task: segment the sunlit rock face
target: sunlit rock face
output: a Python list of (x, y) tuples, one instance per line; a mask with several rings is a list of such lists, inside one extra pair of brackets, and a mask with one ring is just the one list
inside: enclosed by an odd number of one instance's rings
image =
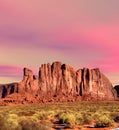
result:
[(75, 96), (81, 96), (83, 100), (113, 100), (116, 98), (116, 94), (111, 83), (110, 82), (100, 71), (98, 68), (94, 69), (90, 69), (86, 68), (80, 69), (76, 71), (74, 68), (66, 64), (61, 64), (61, 62), (54, 62), (52, 65), (48, 64), (43, 64), (40, 68), (39, 72), (39, 76), (40, 90), (44, 92), (45, 93), (52, 95), (56, 95)]
[(32, 70), (28, 69), (29, 68), (24, 68), (23, 73), (24, 73), (23, 78), (23, 79), (18, 85), (19, 90), (17, 91), (21, 92), (25, 92), (34, 93), (35, 92), (36, 93), (37, 92), (39, 88), (39, 84), (38, 77), (37, 76), (33, 74)]
[(40, 67), (39, 74), (39, 78), (40, 86), (42, 91), (48, 94), (55, 95), (62, 95), (60, 94), (67, 95), (71, 95), (75, 94), (76, 82), (76, 71), (70, 66), (65, 64), (61, 64), (61, 62), (56, 62), (51, 65), (49, 64), (44, 64)]
[(23, 79), (20, 83), (12, 85), (13, 84), (7, 85), (1, 85), (0, 88), (0, 97), (3, 98), (9, 95), (14, 93), (23, 94), (24, 92), (24, 96), (25, 98), (25, 94), (29, 94), (34, 98), (30, 98), (28, 99), (33, 99), (33, 102), (37, 100), (39, 102), (53, 102), (57, 101), (61, 102), (66, 101), (80, 101), (85, 100), (89, 101), (94, 100), (96, 101), (101, 100), (114, 100), (117, 98), (116, 91), (114, 90), (112, 85), (106, 76), (103, 75), (98, 68), (92, 69), (85, 68), (77, 70), (75, 70), (72, 66), (65, 64), (60, 63), (62, 62), (54, 62), (53, 64), (47, 63), (49, 64), (42, 64), (40, 68), (39, 67), (39, 72), (38, 76), (34, 75), (32, 71), (33, 70), (27, 69), (29, 68), (24, 68), (23, 73)]
[(103, 75), (98, 68), (94, 69), (93, 69), (83, 68), (85, 69), (81, 69), (76, 72), (77, 74), (77, 86), (79, 95), (83, 97), (84, 100), (114, 100), (116, 97), (116, 92), (115, 92), (111, 83), (105, 75), (104, 77), (104, 73)]

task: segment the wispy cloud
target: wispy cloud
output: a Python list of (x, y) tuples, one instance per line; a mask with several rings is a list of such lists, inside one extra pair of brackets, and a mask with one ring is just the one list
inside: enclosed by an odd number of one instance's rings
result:
[(32, 1), (22, 0), (18, 1), (0, 0), (0, 19), (1, 17), (0, 26), (0, 64), (4, 65), (0, 67), (0, 71), (2, 74), (17, 73), (17, 71), (20, 75), (19, 69), (10, 67), (9, 65), (14, 66), (27, 66), (32, 68), (39, 67), (41, 63), (51, 62), (55, 60), (60, 60), (63, 62), (68, 63), (72, 65), (77, 68), (86, 66), (89, 67), (100, 67), (104, 72), (109, 73), (114, 73), (118, 71), (119, 62), (119, 50), (118, 52), (119, 46), (119, 16), (119, 10), (118, 6), (119, 4), (119, 0), (89, 0), (91, 1), (83, 0), (76, 0), (74, 1), (70, 0), (60, 1), (52, 0), (48, 1), (44, 0), (40, 1)]
[(20, 67), (7, 65), (0, 65), (0, 75), (21, 75), (22, 73), (22, 68)]

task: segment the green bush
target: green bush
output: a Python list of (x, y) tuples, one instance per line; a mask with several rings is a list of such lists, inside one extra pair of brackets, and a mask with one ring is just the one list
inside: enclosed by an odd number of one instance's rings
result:
[(74, 126), (76, 122), (76, 118), (74, 114), (72, 113), (62, 113), (60, 116), (60, 123), (64, 123), (66, 127), (70, 128), (74, 128)]
[(21, 125), (21, 130), (50, 130), (51, 129), (51, 125), (49, 123), (45, 122), (37, 122), (31, 119), (32, 118), (28, 118), (26, 119), (22, 119), (19, 123), (20, 127)]
[(83, 120), (83, 124), (90, 124), (92, 121), (93, 120), (92, 115), (90, 112), (82, 112)]
[(0, 129), (3, 130), (20, 130), (18, 119), (19, 119), (17, 115), (15, 114), (6, 114), (4, 115), (0, 115)]
[(76, 116), (76, 124), (81, 125), (84, 123), (84, 119), (81, 113), (78, 113), (74, 116)]
[(47, 112), (43, 111), (39, 111), (41, 112), (37, 112), (32, 116), (34, 116), (40, 120), (44, 120), (48, 119), (48, 116)]
[(110, 118), (111, 115), (109, 111), (101, 110), (96, 111), (93, 115), (93, 119), (96, 120), (103, 115), (107, 116), (106, 117)]
[(32, 116), (35, 117), (40, 120), (43, 120), (50, 119), (55, 116), (55, 112), (53, 111), (46, 111), (42, 110), (42, 111), (37, 112)]
[(15, 113), (19, 116), (31, 116), (36, 113), (34, 112), (36, 111), (29, 110), (20, 110)]
[(109, 118), (109, 117), (105, 115), (101, 115), (100, 117), (96, 119), (96, 127), (105, 127), (114, 126), (114, 121)]

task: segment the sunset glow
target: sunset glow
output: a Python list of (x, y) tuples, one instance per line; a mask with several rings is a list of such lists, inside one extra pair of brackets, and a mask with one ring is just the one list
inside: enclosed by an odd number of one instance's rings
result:
[(86, 67), (93, 68), (98, 67), (105, 74), (106, 74), (113, 84), (119, 84), (119, 6), (119, 0), (49, 0), (51, 1), (45, 0), (22, 0), (18, 1), (14, 0), (0, 0), (0, 83), (18, 81), (22, 80), (22, 68), (27, 67), (34, 70), (38, 70), (42, 63), (58, 61), (72, 65), (76, 69)]

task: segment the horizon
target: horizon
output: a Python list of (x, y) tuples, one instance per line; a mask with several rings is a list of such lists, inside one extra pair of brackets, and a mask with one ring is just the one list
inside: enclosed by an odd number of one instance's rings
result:
[[(11, 73), (8, 74), (10, 75), (2, 75), (0, 78), (0, 82), (2, 78), (3, 80), (3, 82), (1, 83), (0, 84), (5, 84), (13, 83), (18, 82), (18, 83), (22, 81), (23, 79), (23, 75), (24, 71), (23, 73), (24, 68), (26, 68), (30, 69), (33, 73), (35, 75), (40, 76), (38, 75), (39, 73), (39, 68), (40, 68), (42, 64), (48, 64), (46, 63), (42, 63), (38, 68), (37, 70), (36, 68), (32, 70), (31, 68), (25, 67), (19, 68), (21, 67), (17, 68), (12, 66), (9, 66), (9, 68), (11, 72)], [(100, 71), (102, 73), (108, 78), (111, 83), (112, 83), (113, 87), (117, 85), (119, 85), (119, 83), (118, 82), (114, 82), (114, 78), (112, 81), (109, 79), (109, 75), (107, 73), (107, 75), (100, 70), (101, 69), (97, 67), (95, 68), (88, 68), (88, 69), (92, 70), (90, 69), (94, 69), (98, 68)], [(76, 72), (79, 68), (80, 69), (86, 68), (88, 67), (78, 68), (76, 69), (75, 67), (70, 65), (71, 64), (63, 63), (61, 61), (55, 61), (49, 64), (51, 65), (55, 62), (60, 62), (63, 64), (65, 64), (69, 65), (75, 69)], [(17, 73), (18, 71), (19, 75)], [(4, 70), (3, 72), (5, 73)], [(5, 78), (8, 77), (7, 79)], [(15, 82), (14, 80), (15, 78)]]
[(118, 85), (119, 83), (119, 47), (119, 10), (118, 6), (119, 4), (119, 0), (76, 0), (72, 1), (72, 0), (57, 1), (53, 0), (47, 1), (48, 0), (34, 1), (27, 1), (22, 0), (18, 1), (0, 0), (0, 15), (1, 19), (0, 24), (0, 78), (0, 84), (8, 82), (17, 81), (22, 80), (22, 76), (23, 74), (22, 69), (25, 67), (30, 68), (34, 73), (38, 72), (40, 65), (49, 62), (60, 61), (64, 63), (68, 64), (72, 66), (76, 69), (85, 67), (88, 68), (99, 68), (101, 72), (106, 75), (113, 85)]

